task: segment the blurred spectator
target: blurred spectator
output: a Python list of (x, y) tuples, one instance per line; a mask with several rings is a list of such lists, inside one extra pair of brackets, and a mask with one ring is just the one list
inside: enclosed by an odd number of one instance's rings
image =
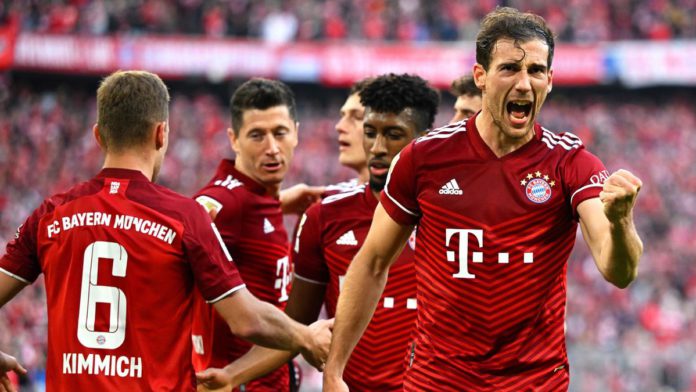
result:
[[(275, 43), (305, 40), (341, 39), (419, 41), (426, 40), (446, 41), (472, 40), (478, 28), (479, 20), (501, 2), (489, 0), (466, 2), (454, 0), (294, 0), (290, 1), (268, 0), (261, 1), (239, 0), (55, 0), (51, 1), (27, 0), (16, 2), (1, 0), (22, 16), (22, 25), (25, 31), (53, 33), (84, 33), (97, 35), (111, 33), (177, 33), (256, 38)], [(693, 0), (573, 0), (569, 1), (551, 0), (510, 0), (501, 3), (544, 16), (557, 34), (561, 42), (596, 42), (608, 40), (643, 39), (658, 40), (680, 38), (696, 38), (696, 6)]]

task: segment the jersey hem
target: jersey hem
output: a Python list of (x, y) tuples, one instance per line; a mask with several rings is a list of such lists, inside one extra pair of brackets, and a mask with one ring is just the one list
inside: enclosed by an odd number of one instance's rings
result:
[(237, 291), (241, 289), (246, 287), (246, 284), (242, 284), (240, 285), (235, 287), (212, 300), (206, 300), (206, 303), (211, 304), (213, 304), (223, 299)]
[(294, 277), (303, 281), (305, 281), (311, 283), (323, 285), (327, 285), (329, 283), (327, 282), (322, 282), (310, 279), (297, 274), (298, 273), (294, 273)]
[(0, 268), (0, 272), (1, 272), (9, 276), (22, 282), (26, 284), (30, 284), (32, 283), (28, 280), (10, 272), (2, 268)]

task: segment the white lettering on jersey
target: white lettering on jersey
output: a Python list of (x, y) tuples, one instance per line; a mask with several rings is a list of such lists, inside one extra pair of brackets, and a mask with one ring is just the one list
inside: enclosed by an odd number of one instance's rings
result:
[(230, 190), (243, 185), (240, 181), (234, 178), (230, 175), (229, 175), (224, 179), (226, 180), (218, 180), (214, 182), (214, 185), (224, 187)]
[(278, 300), (280, 302), (284, 302), (289, 299), (288, 292), (288, 286), (291, 281), (290, 266), (289, 258), (290, 257), (286, 256), (282, 258), (277, 260), (277, 270), (276, 274), (277, 278), (275, 281), (275, 289), (280, 289), (280, 296)]
[(123, 378), (127, 377), (136, 378), (142, 378), (143, 369), (141, 357), (135, 357), (108, 355), (91, 354), (86, 355), (82, 353), (63, 353), (63, 365), (62, 370), (63, 374), (79, 374), (98, 375), (114, 377), (115, 376)]
[(133, 230), (142, 234), (149, 235), (171, 245), (176, 237), (176, 232), (169, 227), (162, 224), (145, 219), (128, 215), (116, 215), (114, 224), (112, 228), (126, 230)]

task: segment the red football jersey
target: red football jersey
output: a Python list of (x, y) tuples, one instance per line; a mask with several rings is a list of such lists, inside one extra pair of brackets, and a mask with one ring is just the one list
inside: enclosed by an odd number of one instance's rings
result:
[(234, 266), (223, 252), (222, 244), (209, 217), (197, 203), (151, 182), (139, 172), (125, 169), (104, 169), (93, 179), (77, 186), (65, 193), (49, 197), (26, 221), (0, 261), (0, 271), (28, 283), (44, 272), (48, 309), (48, 350), (46, 376), (48, 389), (55, 391), (195, 391), (194, 371), (190, 361), (191, 343), (192, 291), (195, 284), (206, 299), (213, 302), (244, 286)]
[[(334, 317), (341, 284), (351, 261), (362, 245), (369, 230), (374, 212), (378, 202), (369, 186), (358, 186), (347, 192), (327, 197), (319, 204), (313, 205), (302, 218), (293, 249), (293, 259), (295, 266), (295, 278), (321, 284), (327, 284), (325, 303), (329, 316)], [(352, 391), (393, 391), (402, 390), (402, 383), (416, 318), (416, 280), (413, 262), (414, 257), (415, 233), (390, 270), (386, 287), (373, 317), (360, 341), (352, 353), (344, 373), (344, 379)]]
[(576, 207), (584, 200), (597, 197), (608, 174), (600, 160), (585, 150), (579, 138), (569, 133), (555, 134), (535, 124), (535, 138), (519, 149), (498, 159), (481, 138), (473, 120), (444, 127), (414, 141), (394, 160), (381, 201), (388, 214), (400, 224), (418, 224), (418, 243), (415, 260), (418, 282), (418, 316), (414, 359), (405, 377), (405, 390), (554, 391), (568, 388), (568, 368), (564, 331), (566, 296), (566, 264), (575, 240), (578, 217)]
[[(283, 310), (287, 302), (292, 274), (289, 256), (289, 244), (279, 200), (267, 195), (264, 187), (238, 171), (231, 160), (223, 160), (209, 183), (196, 194), (195, 199), (209, 211), (216, 211), (215, 221), (224, 242), (250, 292), (261, 300), (271, 303)], [(209, 305), (200, 299), (195, 301), (196, 316), (193, 323), (194, 354), (193, 359), (195, 369), (201, 370), (211, 367), (222, 367), (245, 354), (251, 347), (251, 343), (234, 336), (225, 322)], [(246, 391), (272, 391), (289, 390), (288, 366), (284, 366), (273, 372), (246, 385)]]

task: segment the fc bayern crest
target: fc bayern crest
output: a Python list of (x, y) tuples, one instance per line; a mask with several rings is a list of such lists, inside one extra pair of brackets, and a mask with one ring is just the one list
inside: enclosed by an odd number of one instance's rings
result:
[(543, 175), (538, 170), (537, 172), (528, 174), (520, 183), (521, 185), (525, 187), (525, 193), (528, 199), (534, 203), (539, 204), (546, 202), (552, 197), (552, 189), (555, 185), (555, 181), (551, 180), (548, 175)]

